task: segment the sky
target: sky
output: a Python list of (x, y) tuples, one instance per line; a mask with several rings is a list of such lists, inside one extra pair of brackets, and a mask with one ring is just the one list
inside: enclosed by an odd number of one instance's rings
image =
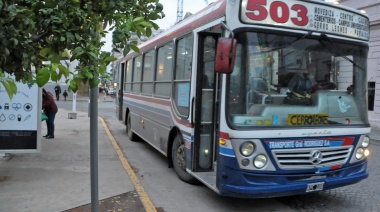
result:
[[(177, 0), (159, 0), (159, 1), (164, 7), (163, 11), (165, 14), (165, 18), (154, 21), (155, 23), (159, 25), (161, 29), (167, 29), (174, 25), (176, 21), (177, 17)], [(183, 0), (183, 16), (187, 13), (185, 12), (190, 12), (193, 14), (199, 11), (205, 7), (207, 6), (206, 1), (204, 0)], [(112, 48), (112, 32), (111, 32), (107, 34), (108, 35), (104, 39), (106, 42), (105, 46), (103, 46), (102, 50), (104, 51), (111, 52)], [(217, 0), (208, 0), (208, 3), (214, 2)]]
[[(162, 29), (166, 29), (175, 24), (175, 22), (177, 18), (177, 0), (159, 0), (159, 1), (164, 7), (163, 12), (165, 13), (165, 17), (166, 18), (155, 21)], [(207, 6), (206, 1), (204, 0), (183, 0), (183, 15), (185, 15), (187, 11), (188, 12), (195, 13)], [(208, 3), (214, 2), (217, 0), (207, 0)]]

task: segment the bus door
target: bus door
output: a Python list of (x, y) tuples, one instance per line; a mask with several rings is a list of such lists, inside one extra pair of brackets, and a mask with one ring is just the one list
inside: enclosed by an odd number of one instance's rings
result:
[(199, 49), (197, 69), (197, 84), (195, 106), (195, 113), (194, 120), (195, 124), (194, 135), (194, 151), (193, 171), (198, 172), (202, 172), (213, 171), (213, 162), (215, 159), (215, 146), (214, 142), (215, 130), (215, 117), (214, 113), (215, 109), (215, 97), (216, 77), (214, 69), (216, 46), (218, 36), (214, 34), (200, 34), (198, 50)]

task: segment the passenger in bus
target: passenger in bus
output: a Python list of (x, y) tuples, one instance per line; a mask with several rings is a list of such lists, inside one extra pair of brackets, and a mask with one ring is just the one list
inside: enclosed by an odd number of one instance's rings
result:
[(316, 69), (314, 66), (310, 66), (309, 68), (308, 66), (308, 72), (307, 74), (303, 73), (300, 73), (293, 76), (288, 85), (288, 87), (289, 91), (294, 92), (300, 95), (305, 96), (308, 94), (315, 92), (317, 84), (316, 80), (314, 79), (315, 77)]

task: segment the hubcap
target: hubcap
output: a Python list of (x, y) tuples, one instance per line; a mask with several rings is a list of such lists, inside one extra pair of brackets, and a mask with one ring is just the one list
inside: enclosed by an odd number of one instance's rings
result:
[(184, 171), (185, 169), (185, 157), (184, 146), (182, 145), (178, 148), (177, 153), (178, 164)]

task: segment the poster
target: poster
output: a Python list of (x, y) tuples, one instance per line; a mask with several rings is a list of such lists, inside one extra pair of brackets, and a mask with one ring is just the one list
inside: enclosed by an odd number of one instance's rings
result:
[(41, 91), (37, 84), (32, 85), (30, 84), (16, 83), (17, 87), (17, 92), (11, 100), (3, 85), (1, 83), (0, 86), (0, 153), (35, 153), (40, 152), (41, 132)]

